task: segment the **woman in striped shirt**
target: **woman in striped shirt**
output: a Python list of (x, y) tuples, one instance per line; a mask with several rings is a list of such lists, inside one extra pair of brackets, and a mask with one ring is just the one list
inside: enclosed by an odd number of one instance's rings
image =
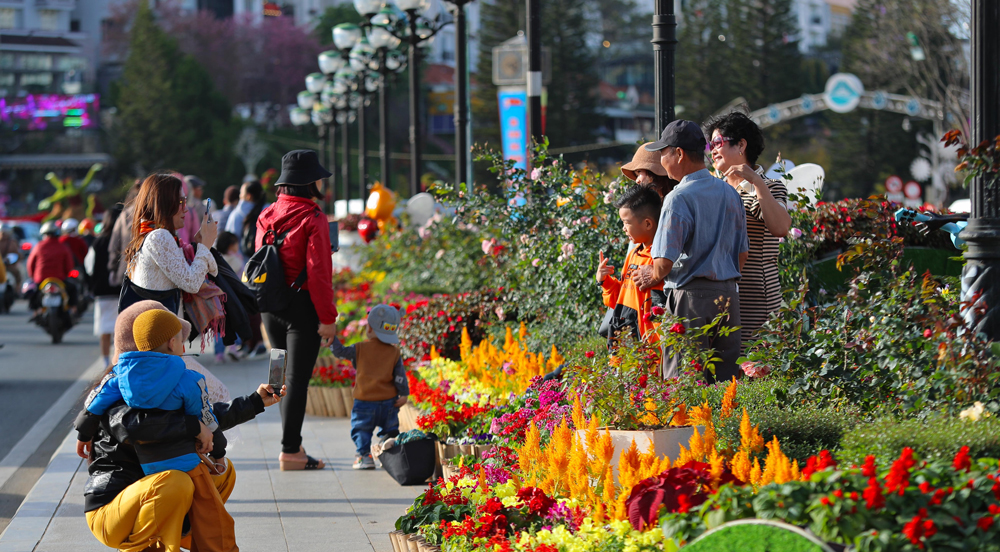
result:
[(741, 328), (741, 354), (754, 339), (756, 331), (780, 305), (781, 295), (777, 262), (779, 239), (788, 233), (792, 222), (786, 208), (787, 189), (781, 181), (764, 178), (765, 170), (757, 161), (765, 146), (764, 136), (760, 128), (744, 113), (733, 112), (710, 121), (707, 134), (712, 135), (708, 145), (714, 166), (727, 182), (739, 192), (745, 208), (749, 243), (749, 256), (742, 270), (739, 285)]

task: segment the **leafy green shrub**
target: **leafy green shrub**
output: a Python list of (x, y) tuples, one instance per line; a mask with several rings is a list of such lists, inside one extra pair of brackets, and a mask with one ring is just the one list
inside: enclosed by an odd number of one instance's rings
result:
[(866, 455), (874, 455), (880, 466), (887, 466), (899, 456), (899, 451), (904, 447), (911, 447), (920, 458), (927, 460), (952, 458), (962, 446), (969, 446), (969, 456), (973, 458), (989, 457), (1000, 458), (1000, 418), (993, 416), (975, 422), (962, 420), (956, 417), (939, 415), (923, 419), (900, 420), (892, 418), (886, 418), (870, 424), (861, 424), (845, 434), (841, 442), (841, 449), (837, 455), (842, 464), (862, 464)]

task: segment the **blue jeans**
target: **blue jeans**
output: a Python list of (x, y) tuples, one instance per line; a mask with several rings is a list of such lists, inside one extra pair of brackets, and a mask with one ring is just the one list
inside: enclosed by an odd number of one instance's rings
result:
[(396, 398), (379, 401), (367, 401), (355, 399), (351, 416), (351, 437), (355, 444), (358, 455), (365, 456), (370, 454), (371, 438), (376, 427), (381, 428), (378, 436), (382, 439), (399, 435), (398, 409), (394, 405)]

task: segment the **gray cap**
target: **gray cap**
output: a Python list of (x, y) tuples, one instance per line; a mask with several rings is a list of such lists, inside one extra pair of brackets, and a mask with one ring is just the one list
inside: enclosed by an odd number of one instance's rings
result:
[(399, 311), (394, 307), (384, 304), (379, 304), (372, 308), (368, 315), (368, 322), (369, 326), (374, 332), (377, 338), (384, 343), (394, 345), (399, 343), (399, 339), (397, 333), (397, 329), (401, 320)]

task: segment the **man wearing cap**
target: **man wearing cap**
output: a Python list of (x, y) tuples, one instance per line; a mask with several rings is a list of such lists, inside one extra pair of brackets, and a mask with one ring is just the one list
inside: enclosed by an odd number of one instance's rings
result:
[[(282, 160), (282, 171), (276, 182), (277, 200), (262, 211), (256, 222), (255, 249), (260, 249), (266, 240), (270, 245), (275, 236), (284, 236), (278, 251), (286, 284), (294, 290), (293, 299), (282, 310), (262, 313), (263, 323), (273, 347), (287, 350), (286, 384), (288, 388), (287, 397), (281, 402), (282, 426), (282, 451), (278, 459), (282, 470), (307, 470), (324, 468), (323, 461), (307, 456), (302, 446), (301, 430), (305, 412), (307, 389), (322, 340), (328, 345), (336, 335), (337, 312), (332, 289), (332, 252), (327, 218), (315, 201), (323, 197), (320, 188), (331, 173), (321, 166), (314, 150), (295, 150), (285, 154)], [(305, 279), (301, 286), (296, 285), (300, 278)]]
[(375, 428), (380, 427), (379, 436), (383, 440), (398, 435), (398, 409), (406, 403), (409, 392), (408, 382), (398, 346), (399, 341), (397, 331), (401, 319), (399, 311), (390, 305), (380, 304), (372, 308), (368, 315), (366, 340), (346, 348), (338, 339), (334, 338), (331, 349), (336, 357), (353, 361), (356, 370), (355, 383), (352, 393), (354, 400), (351, 416), (351, 436), (356, 446), (357, 455), (352, 468), (358, 470), (374, 469), (375, 465), (371, 455), (371, 440)]
[[(711, 321), (723, 310), (728, 310), (728, 318), (723, 320), (722, 326), (732, 328), (740, 326), (737, 283), (748, 252), (745, 214), (739, 194), (725, 182), (711, 175), (705, 166), (704, 156), (706, 141), (699, 126), (690, 121), (676, 120), (666, 126), (659, 141), (644, 146), (645, 150), (659, 152), (661, 164), (669, 177), (680, 182), (663, 200), (658, 229), (651, 248), (654, 265), (640, 269), (633, 279), (644, 290), (662, 282), (667, 299), (667, 309), (672, 315), (690, 320), (687, 324), (695, 328)], [(708, 381), (727, 381), (740, 372), (736, 362), (740, 349), (740, 333), (736, 331), (726, 335), (714, 334), (706, 338), (702, 346), (713, 348), (721, 361), (715, 365), (715, 376), (705, 369)], [(673, 377), (679, 374), (679, 357), (664, 354), (664, 377)]]

